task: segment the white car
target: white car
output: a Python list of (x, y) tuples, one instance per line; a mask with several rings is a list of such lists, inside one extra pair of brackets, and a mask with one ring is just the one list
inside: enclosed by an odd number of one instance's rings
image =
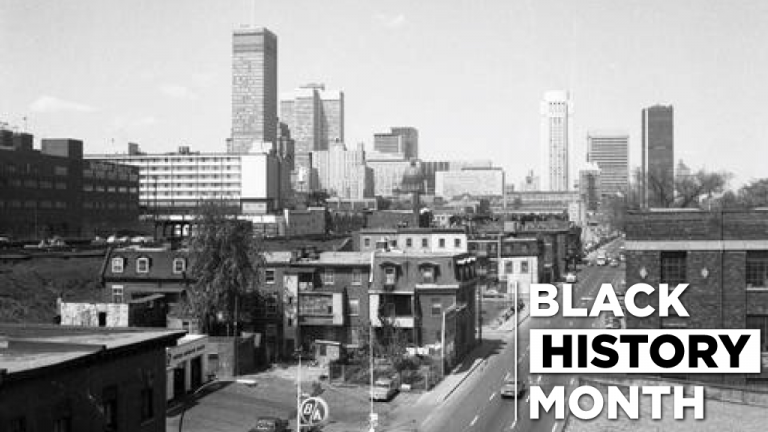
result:
[(568, 283), (576, 283), (577, 281), (576, 273), (570, 272), (566, 275), (565, 280), (565, 282)]

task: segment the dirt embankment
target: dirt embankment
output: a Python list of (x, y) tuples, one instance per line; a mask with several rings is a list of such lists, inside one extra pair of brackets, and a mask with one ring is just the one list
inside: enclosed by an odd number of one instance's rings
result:
[(100, 271), (103, 261), (102, 257), (87, 258), (37, 258), (14, 263), (0, 263), (0, 322), (51, 323), (58, 313), (56, 299), (61, 296), (65, 301), (96, 300), (101, 294), (100, 281)]

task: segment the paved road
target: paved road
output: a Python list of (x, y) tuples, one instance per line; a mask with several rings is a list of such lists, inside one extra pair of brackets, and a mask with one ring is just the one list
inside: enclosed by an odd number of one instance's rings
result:
[[(518, 400), (500, 399), (499, 390), (504, 379), (515, 374), (514, 364), (516, 360), (513, 333), (501, 338), (500, 352), (489, 358), (486, 365), (475, 373), (447, 400), (433, 409), (431, 413), (421, 425), (419, 431), (436, 432), (451, 432), (531, 431), (554, 432), (562, 425), (554, 419), (554, 413), (544, 413), (540, 420), (531, 420), (529, 416), (529, 394)], [(576, 376), (563, 374), (529, 375), (529, 330), (534, 329), (582, 329), (602, 326), (602, 320), (593, 318), (575, 318), (563, 317), (561, 311), (556, 317), (527, 319), (519, 326), (517, 356), (519, 379), (529, 380), (532, 384), (542, 386), (546, 393), (555, 385), (570, 387), (575, 386)], [(624, 277), (624, 267), (605, 267), (585, 267), (578, 275), (579, 280), (574, 287), (574, 306), (590, 306), (601, 284), (606, 283), (618, 284)], [(618, 254), (620, 242), (615, 242), (604, 247), (609, 254)]]

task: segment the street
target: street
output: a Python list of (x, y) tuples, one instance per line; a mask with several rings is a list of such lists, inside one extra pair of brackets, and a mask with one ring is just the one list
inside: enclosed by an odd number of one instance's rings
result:
[[(422, 422), (418, 430), (429, 432), (501, 431), (505, 430), (551, 432), (559, 430), (562, 425), (554, 419), (554, 412), (542, 413), (542, 419), (532, 421), (529, 417), (529, 391), (520, 400), (502, 399), (499, 395), (500, 388), (505, 379), (515, 375), (515, 358), (514, 333), (505, 334), (489, 333), (486, 338), (502, 341), (498, 353), (487, 359), (486, 365), (477, 371), (449, 398), (441, 404), (429, 408), (419, 406), (410, 410), (430, 413)], [(556, 317), (527, 319), (520, 324), (518, 330), (518, 379), (529, 381), (530, 385), (540, 385), (546, 393), (554, 386), (561, 385), (566, 387), (566, 393), (575, 385), (576, 376), (563, 374), (529, 375), (529, 330), (534, 329), (577, 329), (596, 328), (602, 326), (601, 318), (566, 318), (560, 312)], [(578, 281), (574, 287), (574, 306), (590, 306), (602, 283), (612, 283), (615, 287), (624, 277), (624, 267), (597, 266), (583, 268), (578, 274)], [(614, 242), (604, 248), (610, 257), (618, 254), (620, 242)], [(405, 419), (398, 423), (405, 424)]]

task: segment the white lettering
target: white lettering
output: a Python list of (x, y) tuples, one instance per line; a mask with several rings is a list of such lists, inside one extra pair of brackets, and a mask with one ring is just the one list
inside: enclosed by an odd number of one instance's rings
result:
[(554, 386), (550, 394), (547, 397), (540, 386), (531, 386), (530, 391), (530, 419), (539, 419), (539, 407), (543, 408), (545, 412), (549, 412), (553, 405), (555, 406), (555, 418), (561, 420), (565, 418), (564, 406), (565, 392), (563, 386)]

